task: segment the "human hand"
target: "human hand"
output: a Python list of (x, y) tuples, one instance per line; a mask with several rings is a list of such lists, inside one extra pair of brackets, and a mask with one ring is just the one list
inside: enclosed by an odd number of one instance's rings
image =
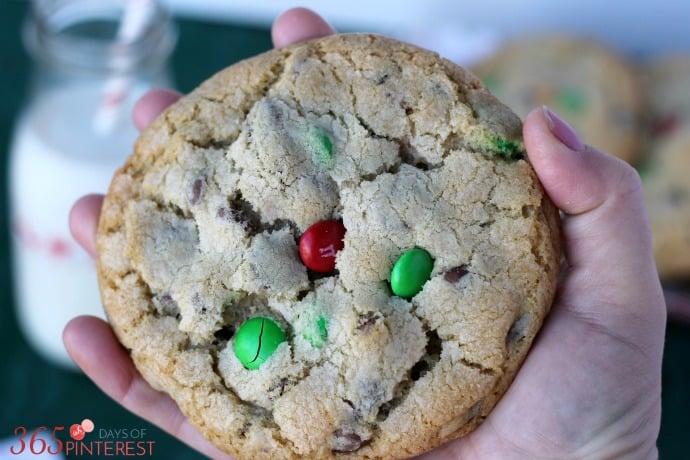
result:
[[(538, 108), (525, 119), (524, 135), (529, 157), (549, 196), (564, 213), (563, 230), (567, 262), (552, 311), (510, 389), (480, 427), (471, 434), (427, 454), (422, 458), (639, 458), (656, 456), (656, 442), (660, 421), (661, 362), (665, 320), (664, 303), (651, 252), (650, 237), (639, 180), (634, 170), (619, 160), (583, 145), (572, 131), (552, 113)], [(126, 408), (157, 425), (204, 454), (214, 458), (229, 458), (202, 438), (187, 421), (171, 398), (152, 389), (142, 378), (106, 323), (93, 317), (79, 317), (65, 327), (65, 345), (75, 361), (100, 388)], [(276, 47), (334, 32), (326, 22), (308, 10), (298, 9), (285, 13), (274, 23), (273, 38)], [(103, 197), (87, 196), (77, 203), (69, 217), (75, 238), (95, 257), (95, 230)], [(169, 91), (155, 91), (143, 97), (134, 110), (134, 121), (141, 130), (180, 95)]]
[(661, 397), (661, 371), (666, 313), (664, 300), (651, 249), (651, 234), (647, 220), (639, 177), (633, 168), (621, 160), (583, 144), (572, 129), (547, 108), (533, 110), (525, 119), (523, 132), (528, 155), (547, 193), (562, 212), (565, 260), (556, 300), (548, 317), (514, 382), (493, 411), (475, 432), (426, 455), (422, 458), (555, 458), (559, 459), (658, 458), (656, 442), (660, 425)]

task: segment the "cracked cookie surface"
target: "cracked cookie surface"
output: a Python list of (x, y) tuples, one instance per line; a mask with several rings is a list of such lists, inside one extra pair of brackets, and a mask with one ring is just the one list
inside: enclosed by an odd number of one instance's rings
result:
[[(513, 379), (550, 306), (555, 290), (559, 258), (558, 213), (546, 198), (524, 153), (519, 119), (493, 97), (474, 76), (433, 53), (380, 36), (355, 34), (334, 36), (271, 51), (221, 71), (166, 111), (143, 133), (126, 165), (116, 173), (103, 207), (98, 231), (99, 277), (107, 318), (143, 376), (156, 388), (168, 392), (199, 431), (221, 449), (239, 458), (406, 458), (472, 431), (488, 414)], [(332, 273), (314, 273), (301, 262), (298, 238), (314, 223), (328, 219), (341, 221), (346, 230)], [(245, 320), (259, 317), (282, 330), (286, 337), (256, 369), (247, 369), (232, 347)], [(420, 292), (408, 299), (391, 294), (390, 272), (398, 257), (412, 248), (423, 248), (433, 259), (433, 267)]]

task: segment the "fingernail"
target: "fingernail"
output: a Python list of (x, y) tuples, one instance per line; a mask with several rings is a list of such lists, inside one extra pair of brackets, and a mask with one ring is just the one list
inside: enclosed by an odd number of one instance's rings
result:
[(555, 137), (559, 139), (565, 146), (577, 152), (581, 152), (585, 150), (586, 146), (579, 138), (574, 129), (549, 108), (543, 105), (542, 109), (547, 122), (548, 127)]

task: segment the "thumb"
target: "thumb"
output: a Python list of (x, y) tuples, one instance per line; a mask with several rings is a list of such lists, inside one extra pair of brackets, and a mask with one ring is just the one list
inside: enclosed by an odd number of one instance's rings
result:
[(651, 349), (660, 351), (657, 331), (662, 331), (665, 323), (665, 306), (652, 251), (651, 232), (647, 217), (640, 179), (636, 171), (624, 161), (584, 144), (567, 124), (548, 108), (532, 110), (525, 120), (523, 134), (529, 158), (546, 192), (563, 214), (562, 225), (567, 270), (559, 296), (569, 312), (586, 321), (595, 323), (632, 341), (647, 337)]
[(651, 232), (646, 213), (641, 184), (638, 174), (630, 165), (619, 159), (582, 143), (572, 128), (547, 107), (531, 111), (524, 122), (524, 138), (529, 157), (545, 190), (557, 207), (564, 213), (563, 228), (567, 260), (570, 267), (595, 269), (607, 272), (598, 274), (619, 278), (625, 274), (636, 276), (643, 272), (648, 276), (656, 277), (651, 246)]

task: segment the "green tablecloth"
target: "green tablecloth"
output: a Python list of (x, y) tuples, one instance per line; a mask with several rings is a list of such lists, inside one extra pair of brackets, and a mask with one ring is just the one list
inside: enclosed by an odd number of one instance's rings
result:
[[(193, 459), (201, 456), (147, 423), (130, 414), (107, 398), (85, 377), (77, 373), (61, 370), (44, 361), (29, 348), (17, 328), (12, 293), (12, 277), (9, 249), (7, 180), (2, 187), (0, 238), (0, 348), (3, 352), (0, 361), (0, 439), (11, 438), (16, 427), (61, 426), (79, 422), (87, 417), (98, 420), (99, 428), (127, 429), (148, 429), (146, 439), (155, 441), (153, 457), (169, 459)], [(236, 25), (223, 25), (181, 20), (179, 24), (179, 42), (172, 60), (174, 76), (180, 91), (189, 91), (211, 74), (232, 62), (268, 49), (271, 45), (268, 30)], [(664, 366), (663, 420), (659, 445), (662, 459), (690, 459), (690, 431), (688, 427), (690, 408), (690, 329), (680, 324), (669, 324)], [(8, 146), (15, 116), (25, 97), (29, 67), (28, 59), (20, 43), (20, 27), (28, 2), (15, 0), (0, 0), (0, 152), (3, 152), (1, 177), (6, 178)], [(13, 458), (7, 451), (0, 451), (0, 459)]]

